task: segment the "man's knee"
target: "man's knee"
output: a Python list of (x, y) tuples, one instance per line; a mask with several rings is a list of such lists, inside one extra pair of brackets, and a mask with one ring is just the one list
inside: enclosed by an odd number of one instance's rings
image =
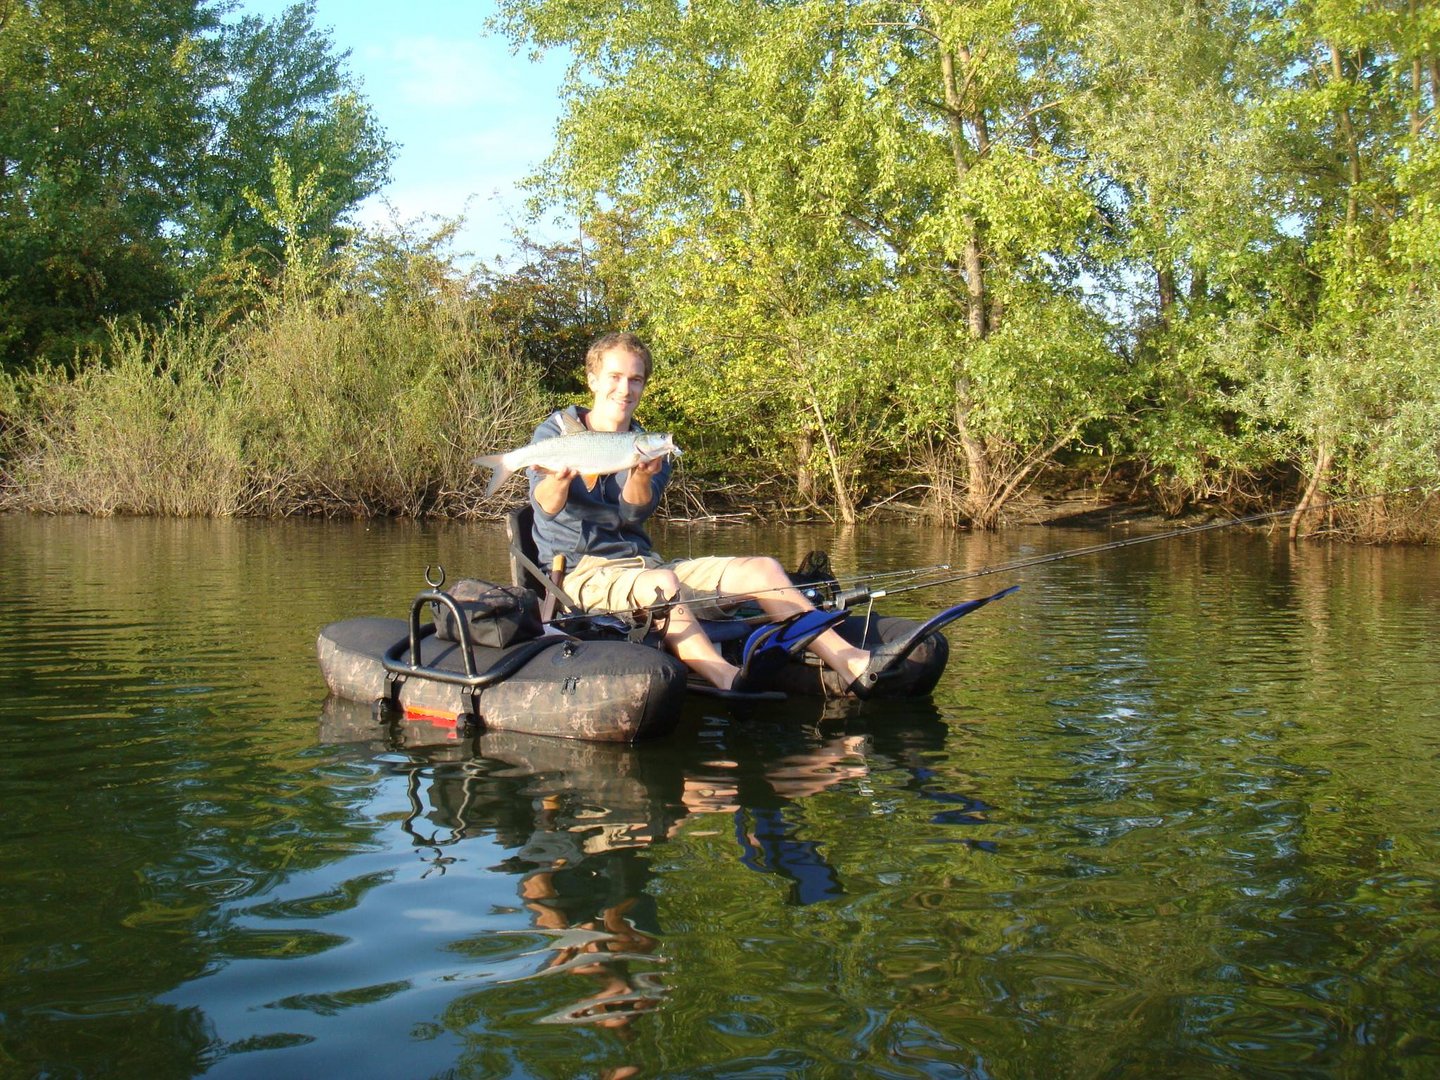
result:
[(641, 604), (666, 603), (673, 601), (679, 595), (680, 583), (675, 573), (668, 569), (656, 569), (647, 571), (637, 577), (632, 593), (634, 601)]
[(768, 586), (790, 585), (788, 575), (781, 564), (774, 558), (766, 556), (748, 556), (735, 558), (730, 572), (726, 573), (726, 586), (731, 587), (732, 576), (739, 588), (754, 588)]

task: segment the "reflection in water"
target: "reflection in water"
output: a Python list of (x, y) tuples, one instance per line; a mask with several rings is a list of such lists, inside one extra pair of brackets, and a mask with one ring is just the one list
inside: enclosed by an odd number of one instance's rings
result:
[(692, 814), (723, 814), (731, 816), (741, 866), (758, 873), (778, 875), (789, 882), (788, 899), (791, 904), (805, 905), (841, 896), (845, 892), (834, 869), (824, 858), (822, 844), (799, 836), (804, 824), (793, 819), (795, 801), (818, 794), (837, 784), (866, 776), (862, 737), (839, 736), (817, 740), (813, 746), (791, 752), (766, 763), (758, 778), (748, 783), (735, 760), (707, 761), (685, 777), (685, 804)]
[(735, 815), (735, 834), (742, 851), (741, 861), (748, 869), (779, 874), (793, 883), (789, 892), (790, 903), (804, 905), (841, 896), (844, 891), (832, 867), (825, 861), (818, 843), (795, 838), (796, 826), (786, 821), (783, 809), (760, 808), (748, 813), (737, 809)]
[[(498, 842), (508, 854), (493, 868), (517, 876), (516, 893), (542, 943), (518, 955), (535, 961), (529, 970), (505, 982), (581, 978), (588, 984), (583, 993), (535, 1018), (542, 1024), (586, 1024), (622, 1033), (636, 1018), (661, 1006), (669, 991), (648, 851), (690, 826), (703, 836), (716, 818), (727, 819), (737, 866), (786, 881), (788, 904), (802, 906), (843, 898), (846, 889), (825, 854), (825, 841), (802, 810), (806, 800), (841, 786), (861, 784), (869, 775), (867, 756), (877, 738), (924, 798), (969, 808), (967, 816), (941, 810), (936, 823), (983, 824), (983, 801), (941, 789), (935, 772), (918, 763), (943, 744), (948, 732), (931, 705), (914, 702), (906, 723), (887, 725), (884, 733), (822, 735), (761, 724), (715, 726), (677, 758), (655, 746), (632, 747), (501, 733), (457, 740), (453, 728), (421, 718), (385, 721), (368, 707), (331, 697), (320, 718), (322, 743), (365, 742), (375, 751), (405, 751), (387, 767), (405, 780), (406, 809), (401, 826), (425, 866), (420, 878), (444, 874), (456, 860), (456, 846), (483, 836)], [(781, 749), (756, 755), (760, 740)]]
[[(406, 523), (66, 521), (0, 517), (0, 787), (7, 795), (0, 839), (0, 1074), (23, 1076), (527, 1076), (1050, 1075), (1062, 1061), (1089, 1075), (1431, 1075), (1440, 1056), (1438, 798), (1440, 581), (1434, 550), (1295, 547), (1240, 532), (1128, 549), (1029, 572), (1016, 598), (960, 625), (934, 704), (893, 703), (830, 716), (808, 701), (717, 720), (692, 703), (674, 737), (628, 751), (538, 739), (524, 745), (376, 724), (366, 711), (317, 747), (315, 630), (341, 615), (404, 613), (427, 561), (482, 576), (505, 572), (499, 529)], [(770, 550), (792, 565), (811, 547), (830, 547), (841, 574), (944, 561), (968, 568), (1094, 542), (1095, 534), (1033, 529), (988, 538), (885, 527), (829, 538), (819, 529), (762, 528), (666, 537), (663, 551)], [(884, 602), (911, 617), (977, 591), (966, 582)]]
[(401, 826), (428, 865), (421, 877), (443, 873), (456, 859), (449, 849), (470, 838), (492, 836), (509, 854), (493, 869), (518, 876), (517, 895), (545, 944), (518, 955), (540, 958), (530, 973), (505, 980), (510, 983), (542, 977), (579, 976), (593, 985), (584, 996), (539, 1018), (542, 1024), (591, 1024), (616, 1030), (660, 1003), (666, 990), (659, 976), (654, 901), (645, 891), (650, 871), (639, 850), (665, 837), (672, 823), (671, 804), (639, 755), (628, 747), (493, 732), (471, 740), (457, 740), (452, 727), (413, 717), (382, 725), (370, 708), (331, 697), (321, 717), (322, 742), (371, 741), (384, 748), (406, 748), (407, 756), (389, 767), (405, 778), (408, 809)]

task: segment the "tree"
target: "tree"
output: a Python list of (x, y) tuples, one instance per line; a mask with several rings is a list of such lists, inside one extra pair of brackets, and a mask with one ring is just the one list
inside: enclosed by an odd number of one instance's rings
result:
[[(1411, 403), (1431, 401), (1439, 378), (1429, 337), (1434, 318), (1433, 251), (1422, 238), (1434, 236), (1433, 210), (1437, 155), (1437, 44), (1440, 22), (1433, 5), (1400, 0), (1328, 0), (1324, 3), (1285, 6), (1274, 23), (1269, 42), (1286, 60), (1262, 113), (1278, 152), (1265, 179), (1288, 197), (1302, 242), (1307, 288), (1281, 298), (1265, 315), (1283, 338), (1262, 352), (1254, 398), (1294, 434), (1298, 466), (1307, 483), (1302, 510), (1321, 497), (1333, 477), (1361, 490), (1405, 479), (1428, 480), (1440, 450), (1433, 423), (1415, 423)], [(1398, 475), (1394, 465), (1403, 460), (1411, 466)]]
[(218, 79), (213, 41), (220, 25), (213, 6), (193, 0), (126, 0), (101, 6), (82, 0), (0, 0), (0, 310), (5, 328), (0, 341), (11, 360), (43, 355), (66, 359), (75, 348), (98, 339), (104, 319), (157, 311), (178, 297), (178, 283), (165, 229), (182, 211), (184, 186), (200, 154), (206, 128), (195, 104)]
[[(179, 222), (192, 283), (223, 267), (227, 260), (256, 255), (275, 260), (298, 240), (312, 241), (332, 252), (350, 236), (348, 214), (386, 182), (392, 149), (343, 66), (348, 52), (335, 52), (329, 39), (314, 27), (314, 0), (303, 0), (270, 22), (251, 16), (225, 27), (217, 42), (226, 79), (207, 99), (204, 114), (207, 136), (190, 183), (186, 208)], [(296, 181), (310, 185), (308, 210), (298, 235), (286, 237), (268, 209), (286, 195), (275, 187), (277, 161)]]
[[(668, 397), (698, 426), (725, 422), (793, 476), (800, 492), (826, 484), (844, 520), (855, 516), (857, 482), (867, 466), (896, 452), (901, 413), (941, 402), (940, 466), (962, 471), (964, 515), (988, 527), (1053, 446), (1073, 438), (1087, 420), (1114, 410), (1113, 380), (1088, 361), (1050, 372), (1053, 381), (1082, 380), (1090, 391), (1070, 399), (1047, 397), (1016, 427), (992, 426), (1026, 409), (1023, 392), (993, 409), (971, 366), (989, 363), (981, 347), (1019, 305), (1043, 304), (1063, 291), (1070, 253), (1090, 213), (1090, 200), (1063, 152), (1064, 136), (1053, 107), (1063, 80), (1071, 27), (1063, 7), (1045, 24), (1024, 4), (1002, 0), (973, 7), (810, 0), (796, 4), (674, 5), (512, 0), (501, 7), (506, 26), (516, 41), (569, 47), (576, 59), (568, 110), (543, 191), (581, 206), (613, 203), (644, 225), (637, 293), (655, 336), (688, 359)], [(1030, 331), (1047, 332), (1044, 318), (1026, 318)], [(1067, 334), (1087, 323), (1068, 319)]]
[(1131, 357), (1138, 391), (1135, 406), (1117, 437), (1143, 470), (1169, 511), (1178, 512), (1191, 498), (1234, 491), (1240, 479), (1268, 463), (1266, 440), (1232, 407), (1228, 393), (1243, 374), (1224, 362), (1215, 340), (1230, 312), (1250, 310), (1297, 248), (1280, 228), (1285, 210), (1276, 193), (1255, 183), (1266, 163), (1266, 139), (1254, 120), (1252, 103), (1263, 98), (1274, 77), (1273, 62), (1253, 33), (1254, 11), (1242, 5), (1201, 5), (1185, 0), (1138, 7), (1115, 0), (1102, 0), (1091, 6), (1081, 55), (1088, 74), (1072, 111), (1077, 138), (1084, 147), (1104, 227), (1090, 246), (1088, 268), (1104, 282)]
[(389, 149), (325, 39), (310, 27), (313, 5), (299, 4), (273, 23), (222, 21), (227, 5), (209, 0), (0, 0), (0, 347), (11, 364), (47, 357), (67, 362), (78, 348), (108, 340), (107, 320), (155, 317), (178, 301), (186, 285), (233, 253), (281, 239), (242, 192), (268, 190), (277, 150), (300, 183), (317, 177), (307, 235), (323, 236), (331, 247), (344, 236), (345, 214), (382, 182)]
[(507, 347), (535, 371), (544, 389), (553, 393), (584, 393), (583, 360), (590, 341), (619, 325), (643, 331), (634, 304), (627, 263), (634, 228), (620, 213), (596, 214), (584, 226), (576, 243), (542, 244), (523, 236), (517, 237), (522, 264), (514, 268), (488, 267), (481, 271), (474, 294), (485, 319), (503, 336)]

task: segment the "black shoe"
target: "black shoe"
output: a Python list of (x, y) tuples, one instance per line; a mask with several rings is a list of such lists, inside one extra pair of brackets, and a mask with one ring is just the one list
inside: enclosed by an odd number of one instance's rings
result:
[(885, 643), (871, 650), (866, 671), (851, 682), (847, 689), (861, 699), (870, 697), (882, 681), (898, 676), (903, 662), (923, 640), (958, 619), (1017, 590), (1017, 585), (983, 598), (964, 602), (942, 611), (895, 641)]

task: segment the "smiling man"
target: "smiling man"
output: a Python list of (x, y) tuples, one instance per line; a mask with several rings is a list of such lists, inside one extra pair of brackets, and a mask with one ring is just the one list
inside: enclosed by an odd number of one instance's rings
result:
[[(890, 658), (852, 646), (831, 628), (841, 614), (818, 611), (793, 585), (781, 564), (769, 557), (707, 557), (666, 562), (655, 550), (643, 525), (655, 511), (672, 474), (669, 458), (658, 458), (617, 474), (600, 476), (590, 486), (574, 469), (529, 468), (530, 497), (534, 512), (534, 537), (543, 566), (559, 555), (566, 557), (566, 589), (586, 611), (624, 611), (661, 602), (679, 601), (670, 611), (663, 644), (701, 678), (722, 690), (745, 694), (764, 691), (777, 661), (806, 647), (846, 679), (852, 691), (864, 697), (891, 665)], [(550, 415), (536, 430), (532, 442), (584, 430), (607, 432), (644, 430), (632, 419), (654, 369), (648, 348), (632, 333), (609, 333), (594, 341), (586, 355), (586, 379), (594, 400), (589, 407), (573, 406)], [(770, 617), (791, 622), (757, 642), (744, 668), (729, 663), (705, 634), (696, 615), (714, 607), (715, 597), (752, 597)]]

